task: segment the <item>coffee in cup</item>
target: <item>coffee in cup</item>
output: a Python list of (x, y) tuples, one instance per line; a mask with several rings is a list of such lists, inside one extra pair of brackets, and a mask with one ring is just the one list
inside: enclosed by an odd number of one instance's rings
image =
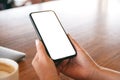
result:
[(19, 78), (18, 73), (18, 64), (14, 61), (10, 59), (4, 58), (0, 58), (0, 80), (19, 80), (19, 79), (18, 76)]

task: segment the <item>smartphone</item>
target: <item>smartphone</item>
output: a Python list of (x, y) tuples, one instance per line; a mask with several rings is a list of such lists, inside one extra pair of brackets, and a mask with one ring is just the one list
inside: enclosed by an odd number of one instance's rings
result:
[(65, 30), (63, 29), (62, 25), (55, 12), (50, 10), (46, 11), (34, 12), (30, 13), (30, 17), (32, 22), (34, 25), (34, 27), (39, 37), (43, 43), (48, 54), (52, 59), (52, 60), (56, 60), (54, 61), (58, 60), (72, 57), (76, 55), (76, 51), (74, 47), (70, 41), (67, 35), (66, 34)]

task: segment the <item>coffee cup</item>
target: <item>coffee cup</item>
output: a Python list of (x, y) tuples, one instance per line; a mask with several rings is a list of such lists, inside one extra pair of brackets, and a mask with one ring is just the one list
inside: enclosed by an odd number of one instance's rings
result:
[(19, 80), (19, 76), (18, 69), (19, 68), (18, 64), (14, 61), (10, 59), (4, 58), (0, 58), (0, 80)]

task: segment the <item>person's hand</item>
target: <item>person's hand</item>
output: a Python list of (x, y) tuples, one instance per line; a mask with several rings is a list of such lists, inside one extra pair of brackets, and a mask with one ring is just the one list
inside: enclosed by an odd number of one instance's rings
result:
[(41, 41), (37, 40), (36, 39), (36, 44), (37, 52), (32, 62), (32, 64), (37, 74), (40, 79), (41, 80), (59, 80), (59, 76), (54, 63), (48, 56), (43, 45)]
[(98, 67), (98, 66), (92, 59), (85, 50), (82, 49), (77, 43), (74, 39), (72, 39), (70, 35), (68, 35), (70, 39), (76, 50), (77, 54), (77, 56), (69, 59), (67, 59), (58, 64), (57, 65), (58, 70), (64, 74), (75, 79), (81, 79), (85, 80), (88, 79), (88, 78), (93, 76), (94, 74), (94, 73)]
[(120, 80), (120, 72), (116, 71), (106, 68), (103, 67), (96, 64), (94, 61), (85, 50), (80, 47), (74, 39), (73, 40), (69, 34), (69, 37), (77, 52), (77, 56), (69, 59), (67, 59), (63, 61), (57, 65), (58, 70), (64, 74), (77, 80)]
[(69, 35), (69, 37), (77, 52), (77, 56), (69, 59), (67, 59), (59, 63), (59, 65), (57, 62), (57, 69), (56, 71), (56, 67), (53, 61), (49, 58), (41, 41), (37, 40), (36, 41), (36, 45), (37, 51), (36, 55), (33, 60), (32, 63), (33, 66), (37, 74), (41, 80), (58, 80), (59, 77), (58, 72), (59, 71), (68, 76), (75, 79), (83, 79), (88, 78), (91, 74), (92, 76), (94, 72), (97, 67), (97, 65), (95, 63), (83, 49), (77, 44), (75, 40), (73, 40)]
[[(97, 66), (95, 63), (83, 49), (77, 44), (75, 40), (73, 40), (69, 35), (69, 37), (77, 52), (77, 56), (69, 59), (67, 59), (58, 64), (57, 65), (57, 69), (64, 74), (75, 79), (81, 79), (79, 78), (83, 79), (87, 78), (92, 75), (93, 75), (94, 71), (96, 70)], [(41, 43), (38, 39), (36, 42), (36, 44), (37, 52), (35, 57), (34, 58), (32, 62), (32, 64), (36, 72), (40, 78), (40, 79), (45, 80), (57, 80), (58, 77), (59, 79), (59, 76), (54, 63), (48, 56), (46, 53), (45, 49), (42, 43), (42, 41)]]
[[(96, 64), (92, 58), (91, 58), (87, 52), (78, 45), (76, 41), (69, 36), (69, 37), (77, 52), (77, 55), (74, 57), (67, 59), (64, 60), (56, 63), (56, 67), (53, 61), (49, 58), (42, 43), (38, 40), (36, 42), (37, 53), (32, 62), (32, 64), (36, 72), (40, 79), (41, 80), (59, 80), (59, 75), (58, 71), (59, 71), (68, 76), (77, 80), (120, 80), (120, 72), (115, 71), (110, 69), (104, 68)], [(56, 68), (57, 65), (57, 70)]]

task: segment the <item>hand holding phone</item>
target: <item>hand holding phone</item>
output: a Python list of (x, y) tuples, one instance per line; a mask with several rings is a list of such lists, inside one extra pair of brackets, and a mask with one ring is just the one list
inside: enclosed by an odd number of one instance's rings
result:
[(50, 10), (46, 11), (34, 12), (30, 14), (30, 17), (34, 25), (34, 27), (37, 33), (39, 38), (41, 38), (41, 40), (43, 43), (49, 56), (54, 60), (58, 60), (67, 58), (72, 57), (76, 55), (76, 51), (70, 41), (66, 34), (66, 33), (61, 24), (60, 21), (57, 16), (55, 12)]

